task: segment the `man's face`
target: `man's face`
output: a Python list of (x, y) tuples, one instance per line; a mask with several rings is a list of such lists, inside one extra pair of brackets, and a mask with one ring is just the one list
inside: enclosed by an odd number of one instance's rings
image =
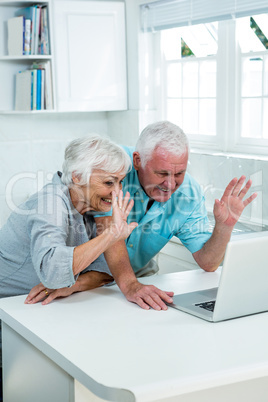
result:
[(147, 163), (144, 168), (141, 165), (140, 154), (134, 151), (133, 156), (134, 166), (138, 173), (139, 180), (141, 185), (148, 196), (159, 202), (163, 202), (167, 201), (183, 182), (186, 171), (188, 159), (188, 154), (187, 150), (182, 156), (177, 156), (160, 147), (157, 147), (152, 154), (150, 159)]

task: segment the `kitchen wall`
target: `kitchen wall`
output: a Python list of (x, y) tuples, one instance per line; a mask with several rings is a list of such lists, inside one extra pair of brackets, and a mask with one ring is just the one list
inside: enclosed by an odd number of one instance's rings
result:
[(11, 210), (48, 181), (54, 172), (61, 169), (64, 154), (64, 150), (67, 144), (73, 139), (93, 132), (106, 135), (108, 134), (107, 113), (50, 113), (48, 114), (8, 114), (0, 115), (0, 227), (4, 224)]

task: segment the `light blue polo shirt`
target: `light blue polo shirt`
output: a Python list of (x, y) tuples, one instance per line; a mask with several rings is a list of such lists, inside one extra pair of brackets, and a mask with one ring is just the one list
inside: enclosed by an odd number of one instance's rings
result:
[[(166, 244), (173, 236), (177, 237), (192, 254), (202, 248), (211, 235), (208, 229), (208, 221), (203, 192), (198, 183), (187, 173), (182, 184), (172, 195), (168, 201), (162, 203), (155, 201), (149, 210), (146, 215), (146, 209), (149, 199), (139, 183), (137, 172), (133, 167), (130, 173), (129, 172), (123, 182), (123, 192), (129, 191), (131, 197), (134, 201), (134, 206), (128, 218), (128, 222), (138, 222), (138, 226), (131, 234), (126, 241), (127, 248), (131, 264), (134, 270), (137, 271), (146, 265)], [(130, 147), (123, 147), (133, 161), (132, 155), (134, 148)]]

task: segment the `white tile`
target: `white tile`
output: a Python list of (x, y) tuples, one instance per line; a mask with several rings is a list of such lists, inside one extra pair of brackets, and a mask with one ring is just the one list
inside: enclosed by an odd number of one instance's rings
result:
[(1, 173), (0, 178), (0, 193), (1, 195), (5, 194), (7, 186), (14, 188), (19, 193), (23, 193), (31, 191), (32, 185), (28, 179), (29, 173), (32, 173), (32, 153), (31, 146), (29, 142), (22, 142), (6, 143), (4, 142), (0, 144), (0, 169)]

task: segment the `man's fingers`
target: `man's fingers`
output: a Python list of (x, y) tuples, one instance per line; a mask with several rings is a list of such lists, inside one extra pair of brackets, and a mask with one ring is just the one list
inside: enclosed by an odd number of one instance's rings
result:
[(138, 298), (134, 301), (135, 300), (129, 300), (136, 304), (143, 309), (148, 310), (151, 308), (141, 299), (143, 298)]
[(157, 288), (152, 285), (143, 285), (139, 290), (135, 292), (133, 296), (128, 300), (133, 301), (136, 303), (141, 307), (147, 309), (148, 306), (156, 310), (167, 310), (166, 302), (167, 303), (172, 303), (172, 296), (175, 294), (172, 292), (165, 292)]
[(234, 187), (232, 193), (233, 196), (238, 196), (240, 193), (240, 191), (244, 183), (246, 178), (245, 176), (241, 176)]
[(174, 296), (174, 292), (171, 292), (161, 291), (160, 297), (166, 302), (168, 303), (172, 303), (173, 301), (172, 297)]
[(244, 201), (244, 205), (245, 207), (249, 204), (257, 197), (257, 193), (253, 193), (252, 195), (245, 200)]
[(174, 292), (164, 291), (166, 294), (167, 295), (172, 298), (174, 296)]
[(222, 199), (226, 197), (228, 197), (232, 194), (234, 187), (237, 183), (237, 178), (233, 178), (227, 186), (223, 194)]
[(160, 305), (154, 300), (155, 295), (145, 295), (144, 297), (144, 301), (148, 304), (147, 305), (155, 310), (161, 311), (160, 310), (162, 309)]
[(238, 195), (239, 198), (242, 199), (244, 199), (242, 198), (246, 195), (250, 188), (252, 183), (252, 180), (248, 180), (244, 187), (243, 187)]
[(153, 294), (152, 297), (153, 300), (155, 305), (158, 307), (156, 308), (152, 305), (153, 308), (157, 310), (167, 310), (168, 306), (167, 308), (166, 302), (165, 304), (164, 301), (160, 298), (158, 294)]

